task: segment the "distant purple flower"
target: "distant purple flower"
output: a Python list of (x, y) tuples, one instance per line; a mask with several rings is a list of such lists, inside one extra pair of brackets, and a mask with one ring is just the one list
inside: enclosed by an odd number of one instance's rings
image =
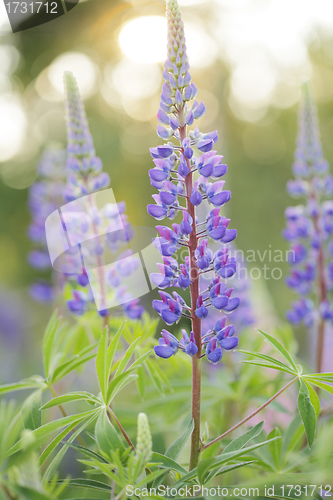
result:
[[(134, 320), (142, 316), (143, 309), (138, 300), (129, 295), (123, 288), (122, 283), (123, 279), (131, 275), (137, 267), (137, 260), (129, 253), (119, 254), (116, 266), (107, 272), (103, 271), (105, 248), (116, 254), (123, 244), (127, 244), (133, 237), (133, 231), (125, 214), (126, 207), (124, 202), (116, 203), (107, 203), (100, 209), (95, 206), (93, 197), (89, 197), (90, 203), (87, 209), (87, 213), (71, 211), (62, 214), (68, 231), (70, 227), (72, 237), (77, 234), (78, 241), (85, 241), (85, 247), (81, 254), (82, 262), (82, 273), (77, 276), (77, 286), (83, 288), (88, 287), (89, 281), (86, 269), (102, 268), (98, 276), (99, 293), (101, 296), (102, 306), (98, 313), (106, 318), (110, 312), (107, 306), (109, 298), (111, 303), (115, 294), (118, 298), (118, 303), (121, 303), (124, 313)], [(83, 103), (74, 77), (69, 71), (64, 74), (66, 118), (67, 124), (67, 167), (68, 173), (66, 186), (64, 191), (65, 201), (70, 202), (92, 194), (108, 187), (110, 183), (109, 175), (103, 171), (102, 161), (96, 155)], [(73, 291), (73, 299), (67, 302), (69, 309), (75, 314), (81, 315), (90, 308), (94, 299), (88, 288), (87, 293), (79, 289)], [(155, 169), (152, 169), (151, 176), (152, 182), (162, 183), (167, 193), (172, 196), (170, 184), (164, 184), (168, 175), (168, 168), (166, 164), (161, 164), (157, 161)], [(106, 239), (99, 238), (99, 234), (106, 234)], [(119, 218), (123, 228), (119, 230)], [(100, 228), (108, 229), (100, 233)]]
[(286, 227), (283, 232), (283, 236), (290, 244), (288, 259), (291, 266), (290, 273), (286, 280), (286, 284), (298, 294), (299, 300), (292, 303), (292, 308), (286, 314), (288, 320), (294, 324), (303, 324), (309, 326), (319, 319), (333, 322), (333, 316), (329, 302), (329, 292), (333, 287), (331, 244), (333, 233), (333, 204), (330, 199), (333, 194), (333, 179), (329, 171), (329, 165), (323, 156), (320, 138), (316, 107), (308, 83), (303, 85), (303, 91), (299, 114), (298, 134), (294, 156), (295, 160), (292, 169), (295, 176), (294, 180), (288, 182), (287, 189), (290, 195), (296, 198), (305, 198), (305, 204), (287, 208), (285, 212), (286, 222)]

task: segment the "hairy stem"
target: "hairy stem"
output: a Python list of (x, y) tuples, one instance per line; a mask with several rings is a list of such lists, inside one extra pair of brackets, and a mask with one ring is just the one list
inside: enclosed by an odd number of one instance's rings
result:
[[(97, 255), (98, 278), (99, 282), (100, 290), (102, 305), (102, 310), (106, 309), (106, 288), (104, 268), (104, 260), (101, 255)], [(96, 207), (94, 194), (89, 196), (89, 202), (91, 207)], [(103, 327), (109, 326), (109, 314), (103, 317)], [(92, 222), (92, 226), (95, 237), (99, 240), (99, 236), (97, 228), (94, 222)]]
[[(318, 251), (317, 264), (318, 277), (319, 299), (319, 303), (321, 303), (327, 299), (327, 285), (325, 275), (325, 259), (323, 245), (323, 241), (319, 224), (318, 215), (314, 215), (313, 219), (315, 231), (316, 231), (320, 238), (320, 246)], [(321, 374), (322, 368), (323, 352), (324, 344), (325, 320), (320, 316), (318, 327), (317, 337), (316, 356), (316, 372)], [(311, 197), (315, 199), (315, 195)], [(317, 387), (317, 392), (319, 390)]]
[(221, 435), (216, 438), (209, 443), (202, 447), (200, 451), (202, 451), (215, 443), (219, 441), (232, 432), (251, 419), (270, 404), (273, 401), (279, 396), (287, 389), (296, 381), (298, 380), (298, 377), (296, 377), (288, 383), (271, 398), (256, 410), (240, 422)]
[(135, 448), (132, 442), (126, 432), (122, 426), (120, 422), (110, 407), (108, 407), (107, 410), (107, 412), (109, 419), (112, 417), (116, 423), (124, 437), (127, 442), (132, 449), (134, 450)]
[[(191, 438), (191, 447), (189, 469), (191, 470), (197, 466), (200, 446), (200, 415), (201, 393), (201, 320), (195, 314), (197, 301), (199, 296), (199, 272), (195, 258), (195, 252), (198, 243), (196, 230), (195, 213), (195, 206), (191, 203), (190, 198), (192, 193), (193, 183), (193, 176), (190, 163), (188, 159), (186, 159), (187, 166), (190, 172), (187, 176), (185, 181), (186, 193), (186, 208), (193, 221), (192, 227), (193, 229), (189, 236), (190, 277), (191, 281), (190, 289), (191, 301), (191, 317), (192, 329), (198, 350), (197, 354), (192, 357), (192, 417), (194, 421), (194, 427)], [(179, 128), (181, 143), (186, 137), (186, 125)]]

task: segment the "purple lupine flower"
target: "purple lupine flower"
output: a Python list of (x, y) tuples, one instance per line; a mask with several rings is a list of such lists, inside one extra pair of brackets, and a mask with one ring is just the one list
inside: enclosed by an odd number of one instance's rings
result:
[[(292, 307), (286, 314), (287, 319), (293, 324), (304, 324), (308, 327), (315, 323), (318, 327), (319, 336), (324, 336), (324, 322), (329, 321), (333, 322), (333, 312), (329, 299), (329, 292), (332, 288), (333, 281), (330, 272), (332, 261), (331, 245), (333, 230), (332, 220), (333, 208), (332, 201), (326, 199), (333, 195), (333, 179), (329, 171), (328, 162), (324, 159), (321, 145), (316, 107), (308, 83), (304, 83), (302, 90), (302, 97), (299, 114), (298, 134), (294, 156), (295, 160), (292, 168), (295, 178), (287, 183), (287, 189), (290, 195), (296, 198), (301, 197), (305, 198), (305, 204), (287, 208), (285, 212), (286, 222), (286, 227), (283, 232), (284, 238), (290, 243), (289, 262), (291, 266), (290, 274), (286, 280), (287, 285), (298, 294), (299, 300), (293, 302)], [(317, 356), (318, 371), (321, 371), (320, 352)], [(318, 346), (322, 343), (319, 338)]]
[[(108, 272), (104, 272), (104, 253), (107, 247), (112, 253), (116, 253), (124, 243), (128, 243), (133, 236), (133, 231), (125, 214), (126, 207), (124, 202), (116, 203), (107, 203), (99, 210), (95, 203), (92, 194), (109, 186), (110, 182), (109, 175), (103, 171), (102, 161), (96, 156), (92, 137), (90, 132), (83, 102), (80, 95), (75, 78), (71, 73), (66, 72), (64, 76), (67, 131), (67, 169), (69, 173), (67, 177), (67, 182), (64, 192), (65, 201), (70, 202), (81, 199), (88, 195), (89, 201), (83, 212), (75, 209), (63, 212), (63, 218), (66, 228), (70, 233), (73, 240), (77, 239), (77, 243), (85, 242), (84, 248), (78, 245), (82, 262), (82, 272), (77, 277), (78, 290), (73, 283), (73, 298), (66, 303), (73, 314), (82, 315), (94, 301), (86, 269), (98, 268), (98, 293), (101, 299), (100, 316), (107, 318), (109, 314), (108, 303), (113, 303), (113, 298), (117, 297), (116, 303), (121, 303), (125, 314), (134, 319), (141, 317), (143, 309), (138, 300), (133, 298), (122, 285), (122, 279), (133, 273), (139, 264), (135, 258), (131, 257), (131, 253), (125, 252), (119, 256), (115, 264)], [(163, 179), (157, 175), (169, 169), (157, 162), (155, 173), (150, 178), (159, 184)], [(168, 184), (164, 186), (168, 194), (171, 188)], [(106, 238), (101, 238), (99, 234), (106, 234)]]
[[(171, 295), (164, 291), (159, 291), (161, 300), (153, 300), (153, 306), (168, 326), (177, 323), (183, 315), (191, 321), (190, 336), (184, 330), (181, 342), (163, 330), (159, 346), (155, 347), (155, 354), (168, 359), (180, 349), (192, 357), (207, 355), (208, 360), (214, 363), (222, 358), (222, 348), (231, 349), (238, 344), (235, 338), (231, 338), (234, 330), (228, 329), (219, 335), (216, 330), (202, 331), (201, 320), (207, 317), (214, 308), (230, 313), (239, 306), (239, 298), (232, 296), (232, 288), (228, 288), (226, 282), (236, 271), (236, 261), (228, 256), (228, 248), (220, 246), (214, 254), (208, 243), (215, 242), (224, 246), (236, 238), (236, 230), (228, 229), (230, 220), (220, 214), (220, 209), (230, 200), (231, 192), (224, 189), (225, 180), (220, 180), (227, 171), (227, 166), (222, 163), (222, 157), (212, 148), (218, 139), (217, 131), (202, 133), (198, 127), (191, 128), (194, 122), (202, 117), (206, 110), (204, 103), (196, 100), (197, 88), (191, 80), (190, 69), (187, 56), (183, 21), (177, 0), (167, 0), (166, 9), (168, 24), (168, 54), (163, 73), (164, 81), (162, 89), (160, 107), (157, 114), (158, 125), (157, 133), (166, 143), (149, 149), (155, 165), (149, 173), (151, 183), (160, 193), (152, 195), (156, 204), (148, 204), (148, 213), (159, 221), (168, 218), (172, 220), (179, 215), (182, 219), (179, 224), (175, 222), (171, 228), (167, 226), (156, 226), (159, 236), (152, 241), (163, 257), (163, 264), (158, 265), (160, 273), (152, 273), (151, 279), (161, 290), (173, 286), (190, 290), (191, 302), (190, 306), (176, 291)], [(200, 221), (196, 213), (199, 206), (210, 205), (209, 217)], [(182, 263), (177, 264), (178, 250), (184, 247), (189, 253)], [(203, 291), (199, 294), (199, 280), (203, 282), (206, 275), (210, 280)], [(172, 258), (172, 266), (165, 260)]]
[[(28, 254), (28, 261), (31, 266), (40, 272), (49, 272), (52, 268), (46, 242), (45, 221), (49, 215), (60, 207), (63, 203), (63, 194), (65, 185), (66, 169), (66, 154), (64, 150), (48, 149), (43, 152), (37, 167), (38, 180), (29, 188), (29, 199), (28, 204), (32, 219), (28, 231), (28, 235), (35, 248)], [(51, 302), (55, 299), (56, 291), (53, 282), (55, 282), (55, 277), (53, 274), (50, 281), (43, 279), (39, 280), (31, 285), (29, 289), (30, 296), (35, 300), (41, 302)]]

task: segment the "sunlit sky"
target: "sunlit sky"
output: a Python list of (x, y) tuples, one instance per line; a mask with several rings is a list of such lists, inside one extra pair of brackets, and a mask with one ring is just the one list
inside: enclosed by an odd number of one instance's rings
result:
[[(305, 75), (311, 78), (313, 71), (307, 52), (307, 45), (316, 38), (316, 29), (330, 33), (333, 27), (333, 0), (179, 0), (184, 14), (188, 53), (191, 66), (197, 73), (207, 71), (216, 61), (223, 60), (229, 67), (230, 73), (225, 92), (230, 111), (238, 118), (245, 121), (256, 122), (264, 117), (270, 104), (283, 108), (292, 106), (299, 100), (299, 83), (301, 76)], [(89, 46), (62, 54), (40, 73), (33, 83), (37, 98), (50, 103), (60, 103), (63, 98), (63, 71), (68, 70), (74, 71), (84, 99), (100, 92), (105, 101), (114, 111), (128, 113), (133, 119), (143, 121), (152, 119), (162, 80), (161, 62), (166, 58), (166, 20), (164, 16), (150, 15), (138, 16), (137, 9), (133, 18), (129, 9), (128, 16), (118, 30), (119, 53), (117, 59), (113, 59), (98, 68)], [(18, 155), (27, 137), (27, 123), (29, 119), (24, 101), (12, 83), (12, 76), (20, 57), (16, 47), (3, 45), (0, 50), (0, 161), (6, 161)], [(327, 69), (323, 78), (332, 84), (320, 85), (319, 99), (332, 99), (333, 73)], [(3, 2), (0, 2), (0, 35), (11, 30)], [(11, 118), (9, 127), (7, 117)]]

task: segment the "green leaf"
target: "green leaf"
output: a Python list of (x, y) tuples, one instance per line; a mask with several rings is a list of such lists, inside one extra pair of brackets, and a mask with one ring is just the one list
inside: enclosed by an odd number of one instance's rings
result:
[(245, 364), (249, 364), (254, 365), (261, 366), (277, 370), (289, 373), (295, 375), (295, 373), (292, 369), (288, 369), (288, 370), (278, 365), (272, 363), (268, 363), (263, 361), (247, 360), (242, 360), (241, 362)]
[(107, 362), (108, 340), (108, 327), (105, 327), (102, 334), (100, 341), (98, 350), (96, 358), (96, 367), (99, 384), (100, 388), (104, 401), (106, 401), (106, 395), (108, 383), (108, 378), (109, 374), (107, 368)]
[(153, 351), (151, 350), (142, 355), (129, 366), (128, 369), (133, 369), (138, 367), (150, 356)]
[[(333, 386), (319, 381), (318, 380), (310, 379), (308, 382), (332, 394), (333, 394)], [(307, 380), (305, 379), (307, 378), (303, 377), (305, 381)]]
[(304, 381), (308, 389), (310, 397), (311, 404), (312, 404), (315, 410), (316, 414), (316, 418), (318, 419), (320, 412), (320, 401), (318, 396), (316, 392), (313, 388), (308, 382)]
[[(90, 411), (74, 415), (63, 417), (45, 424), (31, 432), (37, 442), (42, 442), (48, 436), (59, 429), (68, 425), (75, 421), (78, 422), (83, 419), (94, 414), (97, 410), (92, 410)], [(9, 456), (20, 450), (22, 447), (22, 440), (20, 440), (9, 450), (6, 456)]]
[(58, 312), (59, 311), (55, 310), (52, 315), (49, 321), (44, 334), (42, 347), (43, 361), (45, 377), (48, 378), (50, 374), (50, 368), (52, 357), (53, 351), (53, 347), (54, 339), (58, 329), (59, 325), (60, 319), (57, 318)]
[(107, 365), (108, 377), (109, 377), (114, 359), (117, 347), (118, 347), (119, 340), (124, 328), (126, 324), (126, 321), (122, 323), (116, 334), (111, 341), (107, 351)]
[(194, 427), (194, 421), (192, 418), (181, 436), (177, 438), (175, 442), (170, 445), (165, 454), (165, 456), (174, 460), (176, 460), (186, 445), (193, 431)]
[(23, 486), (15, 485), (14, 490), (21, 496), (26, 500), (55, 500), (55, 497), (49, 495), (28, 487), (27, 486)]
[(309, 446), (311, 449), (314, 439), (316, 424), (316, 412), (311, 402), (310, 397), (309, 391), (304, 381), (300, 378), (300, 390), (298, 398), (298, 406), (299, 410), (304, 426)]
[(152, 457), (150, 460), (150, 463), (157, 463), (160, 467), (176, 471), (182, 474), (186, 474), (188, 472), (182, 466), (173, 460), (160, 453), (153, 452)]
[(100, 414), (96, 423), (95, 432), (96, 439), (100, 450), (104, 452), (107, 457), (111, 458), (111, 451), (119, 450), (121, 454), (125, 449), (124, 445), (119, 436), (115, 428), (109, 419), (106, 412), (108, 410), (103, 410)]
[[(264, 441), (251, 446), (240, 449), (232, 452), (224, 453), (216, 457), (212, 463), (210, 468), (214, 468), (228, 462), (232, 459), (236, 459), (237, 458), (261, 447), (278, 438), (272, 438), (274, 439)], [(187, 481), (191, 480), (196, 477), (197, 473), (197, 468), (194, 468), (193, 470), (187, 473), (179, 480), (172, 486), (178, 488)]]
[(134, 351), (134, 350), (140, 339), (140, 337), (139, 337), (129, 346), (121, 360), (116, 371), (115, 376), (116, 377), (124, 371)]
[[(194, 421), (192, 418), (181, 436), (177, 438), (175, 442), (171, 444), (165, 453), (165, 456), (173, 460), (177, 460), (182, 451), (186, 445), (193, 431), (194, 427)], [(157, 488), (165, 478), (169, 473), (167, 472), (162, 475), (164, 476), (159, 477), (159, 480), (154, 482), (153, 487)]]
[(97, 453), (86, 447), (80, 445), (76, 445), (71, 443), (68, 443), (70, 447), (80, 452), (84, 455), (90, 457), (88, 458), (93, 458), (101, 461), (104, 463), (109, 463), (103, 456)]
[(50, 384), (54, 384), (63, 378), (72, 371), (76, 369), (83, 364), (95, 357), (95, 353), (90, 352), (97, 346), (93, 345), (84, 349), (76, 355), (72, 356), (63, 363), (58, 366), (50, 376), (49, 381)]
[(145, 370), (143, 366), (139, 366), (137, 369), (137, 376), (138, 374), (137, 383), (137, 387), (141, 398), (143, 401), (145, 394), (146, 383), (145, 376)]
[(41, 412), (40, 408), (41, 404), (41, 399), (42, 391), (39, 389), (33, 393), (27, 398), (23, 404), (21, 412), (22, 412), (22, 417), (24, 425), (26, 429), (34, 430), (41, 426)]
[(323, 372), (325, 373), (312, 374), (304, 376), (308, 379), (314, 379), (325, 382), (333, 383), (333, 372)]
[(207, 475), (205, 482), (205, 484), (212, 480), (215, 477), (219, 476), (228, 472), (257, 462), (256, 460), (252, 460), (250, 461), (242, 462), (219, 468), (217, 468)]
[[(298, 430), (301, 429), (301, 433), (303, 433), (303, 427), (301, 419), (299, 414), (297, 412), (297, 414), (291, 422), (288, 427), (284, 434), (284, 438), (282, 452), (282, 456), (284, 457), (288, 451), (292, 450), (295, 445), (297, 444), (297, 440), (295, 441), (295, 436)], [(297, 439), (297, 435), (296, 438)]]
[(275, 364), (285, 371), (289, 373), (293, 373), (297, 374), (297, 372), (293, 371), (290, 367), (283, 363), (275, 359), (270, 356), (262, 354), (261, 353), (237, 349), (237, 353), (238, 352), (262, 359), (268, 362), (269, 363)]
[(103, 402), (95, 396), (88, 392), (83, 391), (79, 392), (68, 393), (64, 395), (56, 397), (52, 399), (41, 407), (41, 411), (56, 406), (70, 402), (81, 400), (91, 401), (99, 405), (103, 405)]
[(6, 393), (20, 390), (33, 389), (47, 387), (45, 383), (43, 378), (39, 376), (35, 376), (30, 378), (22, 380), (20, 382), (9, 384), (1, 385), (0, 388), (0, 395), (6, 394)]
[(39, 464), (42, 465), (49, 456), (58, 445), (83, 419), (82, 419), (78, 421), (75, 421), (69, 425), (61, 432), (57, 435), (45, 449), (39, 458)]
[(108, 404), (109, 406), (111, 402), (120, 391), (129, 384), (138, 378), (138, 374), (130, 374), (129, 375), (127, 371), (122, 374), (127, 376), (124, 379), (119, 381), (116, 386), (112, 391), (108, 400)]
[(259, 333), (264, 336), (264, 337), (282, 356), (282, 357), (288, 361), (296, 373), (297, 373), (297, 367), (294, 361), (291, 356), (285, 348), (278, 340), (266, 333), (260, 330), (259, 329)]
[[(273, 458), (276, 469), (279, 470), (280, 468), (281, 461), (282, 447), (282, 441), (280, 438), (269, 443), (269, 449)], [(268, 434), (268, 439), (271, 439), (275, 437), (281, 437), (281, 433), (279, 429), (276, 427)]]
[(200, 485), (203, 485), (205, 482), (205, 478), (212, 465), (215, 461), (215, 458), (211, 457), (200, 461), (197, 467), (197, 474)]
[(111, 492), (112, 489), (111, 486), (103, 482), (90, 479), (83, 478), (80, 478), (76, 479), (71, 479), (68, 483), (69, 486), (80, 487), (104, 491)]
[(244, 447), (248, 442), (254, 438), (259, 435), (262, 430), (264, 425), (264, 420), (256, 425), (239, 437), (230, 442), (224, 449), (222, 453), (230, 452), (238, 450)]

